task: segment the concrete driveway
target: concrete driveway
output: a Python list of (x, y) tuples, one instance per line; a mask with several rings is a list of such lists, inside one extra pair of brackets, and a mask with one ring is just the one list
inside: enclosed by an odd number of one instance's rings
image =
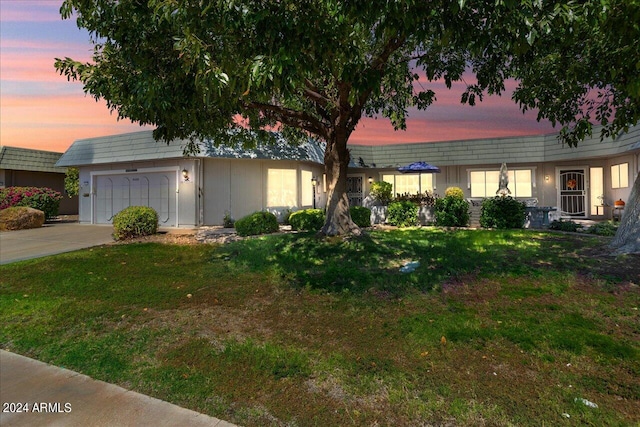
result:
[(34, 229), (4, 232), (0, 232), (0, 264), (7, 264), (13, 262), (47, 256), (105, 244), (113, 241), (112, 235), (114, 228), (110, 225), (87, 225), (75, 223), (47, 223), (42, 228)]

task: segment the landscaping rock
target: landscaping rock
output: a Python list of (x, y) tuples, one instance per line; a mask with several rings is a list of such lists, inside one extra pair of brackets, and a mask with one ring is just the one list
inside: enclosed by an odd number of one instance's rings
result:
[(17, 230), (36, 228), (42, 227), (45, 220), (45, 215), (43, 211), (28, 207), (12, 207), (0, 211), (0, 231)]

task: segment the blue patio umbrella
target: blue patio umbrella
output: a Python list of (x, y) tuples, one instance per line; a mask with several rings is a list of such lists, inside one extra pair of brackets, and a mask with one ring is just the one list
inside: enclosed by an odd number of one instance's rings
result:
[(397, 170), (402, 173), (441, 173), (440, 169), (436, 166), (420, 161), (422, 162), (415, 162), (405, 166), (399, 167)]

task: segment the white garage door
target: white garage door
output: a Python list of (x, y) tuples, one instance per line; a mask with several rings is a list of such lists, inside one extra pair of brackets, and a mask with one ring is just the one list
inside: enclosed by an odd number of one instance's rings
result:
[(124, 175), (100, 175), (95, 178), (95, 191), (94, 222), (98, 224), (104, 224), (111, 223), (114, 215), (125, 208), (131, 206), (148, 206), (154, 208), (158, 213), (160, 226), (175, 227), (177, 222), (176, 195), (176, 172), (155, 172), (153, 173), (132, 173)]

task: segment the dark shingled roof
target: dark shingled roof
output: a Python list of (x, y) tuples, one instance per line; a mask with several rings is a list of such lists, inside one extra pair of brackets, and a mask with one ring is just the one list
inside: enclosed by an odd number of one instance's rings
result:
[[(166, 159), (185, 157), (182, 152), (187, 141), (175, 141), (168, 144), (153, 140), (152, 131), (143, 131), (134, 133), (78, 140), (66, 151), (58, 162), (57, 166), (76, 166), (98, 164)], [(246, 149), (221, 145), (217, 146), (210, 141), (199, 142), (200, 152), (196, 157), (226, 158), (247, 158), (281, 160), (298, 160), (323, 164), (324, 148), (322, 144), (311, 141), (298, 146), (289, 146), (282, 138), (274, 145), (259, 145), (253, 149)]]
[(62, 153), (5, 146), (0, 146), (0, 169), (43, 172), (66, 173), (66, 167), (56, 167), (56, 164), (62, 155)]

